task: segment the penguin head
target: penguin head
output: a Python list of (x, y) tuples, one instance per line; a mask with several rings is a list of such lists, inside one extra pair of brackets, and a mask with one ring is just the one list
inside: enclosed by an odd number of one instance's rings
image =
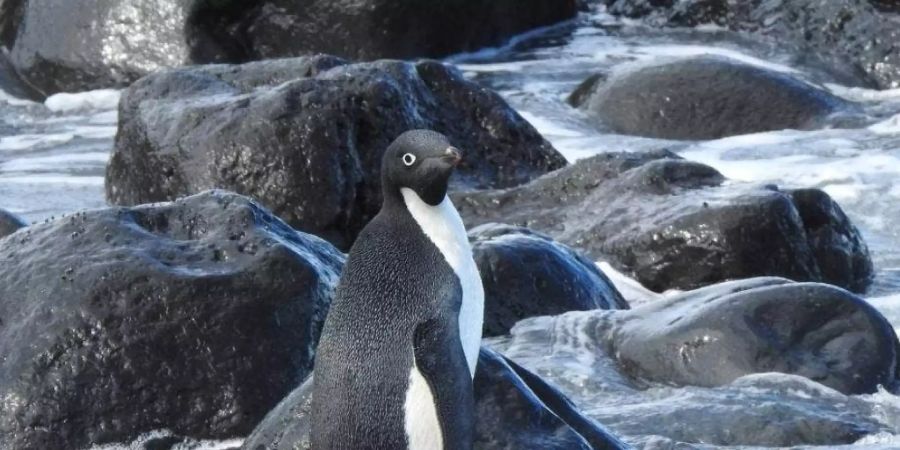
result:
[(401, 188), (410, 188), (425, 202), (433, 206), (440, 204), (447, 194), (449, 179), (455, 168), (461, 160), (461, 152), (450, 144), (449, 140), (442, 134), (427, 130), (413, 130), (402, 133), (388, 148), (382, 160), (382, 181), (386, 196), (392, 193), (399, 193)]

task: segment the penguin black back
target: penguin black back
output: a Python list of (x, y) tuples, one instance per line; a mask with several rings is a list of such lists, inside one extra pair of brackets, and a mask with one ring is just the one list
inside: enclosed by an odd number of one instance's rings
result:
[(447, 185), (461, 154), (441, 134), (421, 130), (404, 133), (385, 152), (382, 167), (384, 204), (378, 215), (365, 227), (353, 245), (325, 325), (316, 356), (311, 431), (313, 450), (350, 449), (472, 449), (474, 410), (471, 366), (462, 342), (459, 318), (466, 288), (473, 283), (447, 261), (456, 261), (429, 235), (420, 212), (410, 210), (412, 200), (415, 210), (446, 211)]

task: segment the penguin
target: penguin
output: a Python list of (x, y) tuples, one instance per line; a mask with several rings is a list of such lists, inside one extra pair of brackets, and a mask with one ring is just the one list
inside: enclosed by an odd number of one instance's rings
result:
[(381, 169), (383, 203), (380, 212), (364, 227), (351, 249), (322, 332), (315, 359), (311, 416), (311, 449), (316, 450), (472, 450), (474, 435), (474, 414), (473, 381), (482, 335), (484, 291), (462, 220), (447, 194), (449, 180), (462, 155), (441, 133), (425, 130), (403, 132), (384, 152)]

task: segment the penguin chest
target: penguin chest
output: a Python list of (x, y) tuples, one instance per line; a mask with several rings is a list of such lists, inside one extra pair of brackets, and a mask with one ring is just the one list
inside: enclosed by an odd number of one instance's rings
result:
[(462, 289), (462, 303), (459, 315), (459, 335), (471, 376), (474, 376), (482, 335), (484, 300), (483, 286), (478, 269), (473, 260), (471, 248), (461, 217), (447, 196), (438, 206), (426, 204), (412, 189), (402, 188), (401, 192), (408, 210), (423, 232), (439, 250), (460, 281)]
[(434, 394), (426, 380), (414, 364), (410, 372), (409, 385), (404, 404), (405, 428), (409, 450), (443, 450), (443, 432), (438, 417), (438, 410)]

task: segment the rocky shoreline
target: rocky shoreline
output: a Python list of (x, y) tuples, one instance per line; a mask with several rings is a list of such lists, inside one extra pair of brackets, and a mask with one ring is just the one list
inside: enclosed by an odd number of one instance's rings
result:
[[(379, 162), (388, 143), (408, 128), (434, 128), (467, 153), (451, 194), (467, 226), (486, 295), (485, 336), (511, 340), (552, 334), (550, 321), (568, 321), (585, 347), (614, 362), (618, 378), (636, 386), (721, 387), (773, 372), (809, 379), (844, 396), (900, 390), (900, 342), (888, 321), (862, 298), (875, 276), (872, 254), (857, 227), (833, 198), (816, 187), (790, 189), (730, 181), (713, 167), (683, 159), (666, 146), (638, 152), (615, 149), (569, 164), (550, 142), (499, 96), (449, 64), (433, 60), (402, 61), (382, 58), (438, 57), (502, 43), (514, 34), (574, 18), (580, 5), (573, 1), (498, 2), (490, 9), (475, 1), (438, 3), (436, 11), (397, 8), (389, 2), (313, 2), (304, 12), (267, 0), (248, 7), (237, 2), (191, 1), (130, 9), (113, 0), (86, 7), (79, 2), (0, 0), (0, 42), (11, 50), (0, 56), (0, 87), (36, 97), (63, 90), (126, 86), (119, 107), (119, 128), (106, 176), (107, 207), (30, 225), (0, 209), (0, 347), (0, 448), (81, 448), (133, 440), (160, 429), (170, 433), (143, 448), (171, 448), (179, 443), (249, 436), (242, 449), (306, 448), (309, 375), (322, 325), (349, 246), (380, 205)], [(722, 58), (683, 58), (589, 77), (568, 98), (599, 126), (624, 134), (679, 140), (703, 140), (782, 128), (813, 129), (859, 125), (866, 120), (860, 107), (805, 81)], [(861, 86), (896, 87), (900, 79), (898, 50), (882, 42), (900, 29), (890, 3), (843, 0), (823, 6), (823, 1), (768, 2), (604, 0), (608, 11), (666, 28), (709, 24), (786, 39), (829, 64), (850, 63)], [(622, 449), (630, 447), (539, 374), (484, 346), (475, 382), (478, 411), (477, 449)], [(819, 421), (803, 433), (775, 435), (773, 445), (845, 444), (880, 430)], [(632, 306), (594, 262), (605, 261), (654, 292), (686, 291), (644, 304)], [(474, 31), (450, 37), (441, 26), (407, 30), (410, 20), (431, 20), (437, 10), (445, 22), (472, 20)], [(835, 23), (824, 15), (844, 11), (843, 28), (820, 26)], [(365, 40), (374, 16), (385, 35)], [(47, 32), (68, 45), (46, 50)], [(120, 26), (136, 19), (146, 27), (138, 33)], [(60, 13), (72, 15), (64, 27), (50, 27)], [(112, 53), (102, 51), (112, 38), (124, 43)], [(789, 31), (784, 16), (801, 25)]]

